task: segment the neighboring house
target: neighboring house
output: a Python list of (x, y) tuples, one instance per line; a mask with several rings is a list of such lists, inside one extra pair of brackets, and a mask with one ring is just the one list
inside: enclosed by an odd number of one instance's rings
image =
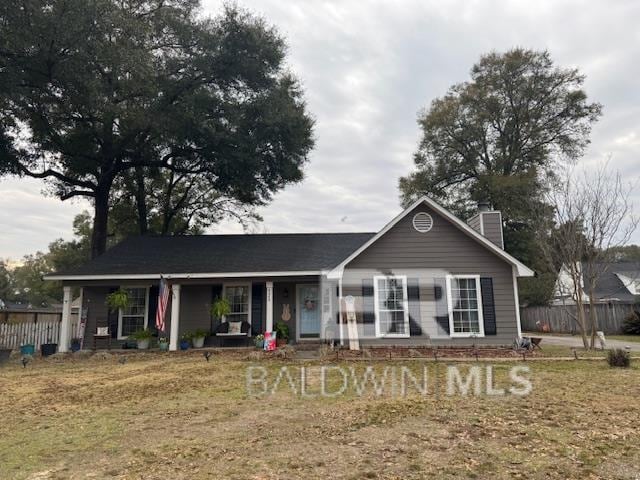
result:
[[(46, 279), (63, 281), (66, 305), (70, 300), (72, 288), (80, 286), (87, 317), (86, 344), (98, 325), (108, 323), (113, 338), (123, 340), (136, 330), (147, 327), (153, 330), (160, 276), (164, 276), (172, 286), (172, 296), (166, 319), (171, 349), (177, 349), (179, 335), (198, 329), (216, 331), (219, 327), (209, 313), (212, 302), (217, 297), (228, 298), (233, 312), (224, 320), (246, 322), (252, 335), (272, 331), (276, 322), (287, 321), (292, 341), (299, 342), (333, 339), (345, 343), (356, 334), (362, 345), (509, 345), (521, 334), (516, 277), (531, 276), (535, 273), (503, 250), (501, 214), (485, 207), (466, 224), (428, 197), (423, 197), (401, 213), (377, 233), (352, 233), (213, 235), (167, 237), (132, 237), (115, 246), (103, 255), (76, 269), (49, 275)], [(110, 313), (105, 304), (106, 295), (120, 287), (129, 289), (132, 305), (123, 311)], [(345, 298), (356, 305), (355, 325), (346, 326)], [(61, 338), (60, 347), (63, 352), (69, 343)]]
[[(608, 264), (597, 264), (593, 267), (598, 276), (595, 291), (595, 298), (598, 303), (610, 303), (633, 304), (640, 300), (640, 262), (617, 262)], [(553, 305), (575, 305), (575, 287), (567, 265), (563, 265), (559, 273), (555, 288)], [(588, 303), (588, 293), (586, 285), (590, 276), (587, 263), (583, 262), (577, 265), (576, 271), (579, 272), (582, 287), (584, 291), (583, 302)]]

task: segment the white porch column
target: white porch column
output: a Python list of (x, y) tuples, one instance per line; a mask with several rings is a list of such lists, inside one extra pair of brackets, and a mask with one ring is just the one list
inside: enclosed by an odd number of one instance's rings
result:
[(266, 281), (266, 320), (265, 331), (269, 332), (273, 331), (273, 281)]
[(171, 287), (172, 293), (171, 314), (170, 335), (169, 350), (174, 351), (178, 350), (178, 337), (179, 327), (180, 305), (180, 295), (181, 285), (177, 284), (173, 284)]
[(68, 352), (69, 348), (71, 332), (71, 315), (72, 293), (70, 285), (63, 287), (63, 300), (62, 319), (60, 327), (58, 346), (58, 352)]

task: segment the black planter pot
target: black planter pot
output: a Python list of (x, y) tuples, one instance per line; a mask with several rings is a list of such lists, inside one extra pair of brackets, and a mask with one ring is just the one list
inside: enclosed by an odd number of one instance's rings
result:
[(56, 343), (44, 343), (46, 344), (41, 344), (41, 355), (44, 357), (49, 356), (56, 353), (57, 348), (58, 344)]
[(76, 352), (80, 350), (81, 348), (81, 343), (79, 342), (72, 342), (70, 347), (72, 352)]
[(12, 349), (6, 349), (2, 348), (4, 349), (0, 349), (0, 364), (6, 363), (9, 360)]

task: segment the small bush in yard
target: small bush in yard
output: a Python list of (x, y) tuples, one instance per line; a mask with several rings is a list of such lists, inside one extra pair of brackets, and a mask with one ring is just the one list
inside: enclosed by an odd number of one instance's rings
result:
[(632, 311), (624, 319), (622, 327), (622, 331), (626, 334), (631, 334), (640, 335), (640, 312), (636, 311)]
[(626, 368), (630, 366), (630, 353), (622, 349), (613, 349), (608, 352), (607, 359), (609, 366), (614, 367), (621, 367)]

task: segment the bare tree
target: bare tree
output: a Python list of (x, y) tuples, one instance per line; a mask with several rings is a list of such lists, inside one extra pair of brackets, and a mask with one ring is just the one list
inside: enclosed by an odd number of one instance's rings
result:
[[(598, 282), (608, 272), (616, 258), (616, 250), (627, 243), (638, 226), (638, 217), (633, 214), (633, 206), (630, 198), (634, 185), (623, 180), (621, 173), (611, 170), (609, 160), (595, 169), (578, 173), (571, 171), (546, 192), (546, 201), (553, 207), (555, 214), (555, 225), (541, 223), (543, 231), (540, 237), (542, 250), (547, 260), (556, 271), (560, 271), (558, 287), (572, 297), (576, 307), (575, 319), (580, 330), (585, 348), (593, 348), (598, 327), (595, 305), (597, 300), (595, 293)], [(589, 304), (588, 316), (584, 307)]]

